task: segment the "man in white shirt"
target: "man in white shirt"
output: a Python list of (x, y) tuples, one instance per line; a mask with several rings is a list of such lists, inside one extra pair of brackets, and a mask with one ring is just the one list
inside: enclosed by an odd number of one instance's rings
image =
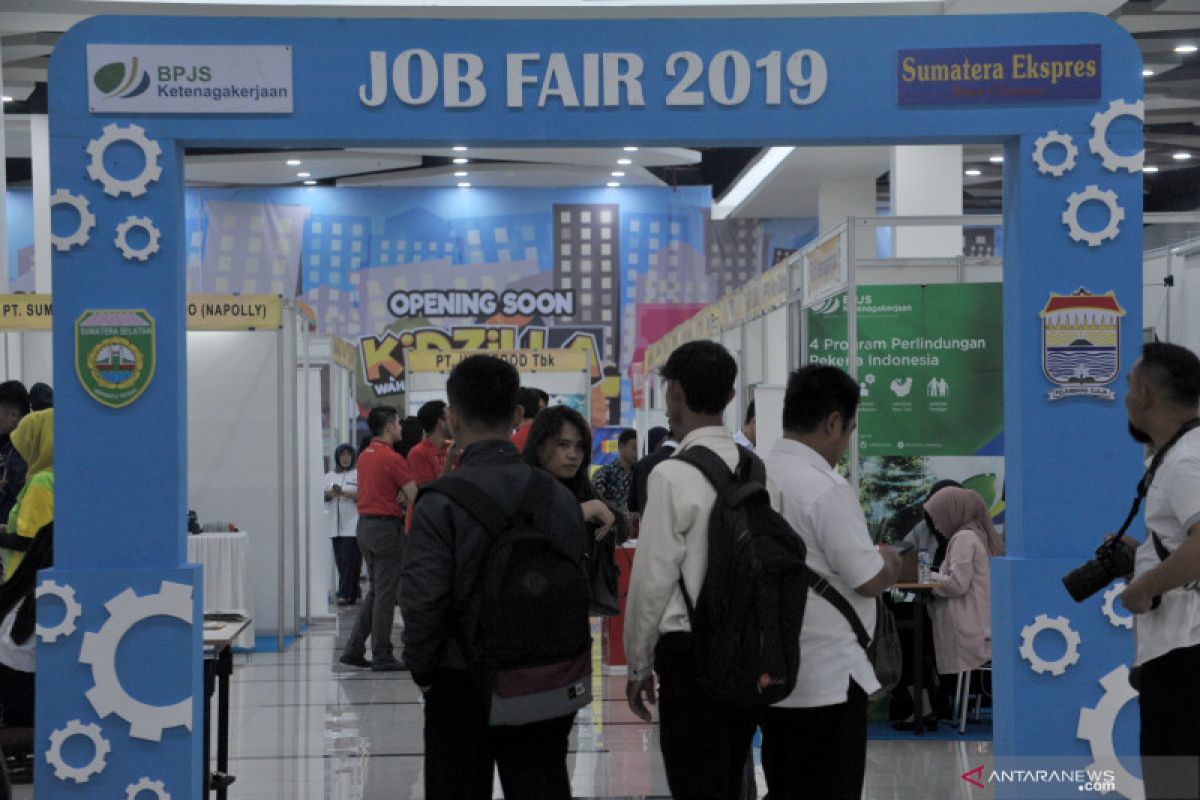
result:
[[(1135, 616), (1136, 665), (1140, 667), (1140, 745), (1147, 798), (1200, 797), (1200, 644), (1200, 518), (1200, 428), (1194, 424), (1200, 414), (1200, 359), (1188, 349), (1168, 343), (1145, 344), (1140, 360), (1131, 368), (1126, 403), (1131, 436), (1155, 450), (1158, 464), (1145, 499), (1146, 540), (1138, 547), (1133, 578), (1120, 599)], [(1162, 597), (1156, 608), (1153, 599)]]
[[(767, 460), (769, 487), (774, 505), (807, 545), (807, 566), (849, 602), (867, 631), (874, 631), (876, 616), (875, 600), (899, 575), (901, 559), (890, 546), (874, 546), (855, 490), (835, 469), (848, 447), (855, 424), (860, 391), (856, 380), (833, 366), (807, 366), (791, 374), (786, 391), (783, 415), (784, 437), (777, 442)], [(833, 605), (810, 589), (800, 640), (801, 657), (797, 683), (790, 696), (763, 713), (763, 766), (771, 799), (809, 798), (858, 800), (862, 793), (866, 748), (867, 695), (881, 688), (873, 669), (848, 620)]]
[[(690, 620), (679, 584), (682, 578), (691, 598), (699, 598), (708, 565), (708, 524), (717, 493), (696, 467), (672, 457), (658, 464), (650, 474), (637, 554), (633, 567), (625, 618), (624, 641), (628, 666), (627, 698), (633, 711), (646, 722), (653, 718), (645, 703), (656, 703), (654, 673), (659, 679), (660, 742), (672, 797), (736, 800), (741, 792), (743, 774), (757, 721), (755, 713), (719, 707), (697, 686)], [(733, 470), (740, 456), (722, 421), (723, 410), (733, 397), (737, 365), (722, 345), (698, 340), (675, 349), (661, 370), (672, 432), (681, 438), (678, 453), (697, 446), (712, 450)]]
[(757, 454), (756, 445), (756, 415), (755, 402), (752, 400), (749, 404), (746, 411), (744, 423), (740, 429), (733, 434), (733, 439), (735, 443)]

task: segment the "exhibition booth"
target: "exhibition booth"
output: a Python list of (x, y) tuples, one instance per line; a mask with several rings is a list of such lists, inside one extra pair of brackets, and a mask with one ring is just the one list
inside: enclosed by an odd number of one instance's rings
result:
[[(1118, 770), (1121, 793), (1136, 796), (1133, 731), (1116, 723), (1131, 694), (1115, 688), (1130, 657), (1129, 633), (1106, 620), (1097, 598), (1077, 607), (1063, 592), (1058, 578), (1088, 555), (1118, 510), (1110, 503), (1136, 481), (1136, 454), (1122, 436), (1125, 415), (1108, 388), (1141, 342), (1141, 84), (1136, 47), (1124, 32), (1099, 16), (814, 19), (522, 21), (92, 18), (62, 37), (51, 63), (52, 182), (78, 199), (97, 230), (54, 256), (54, 368), (59, 442), (56, 564), (46, 578), (69, 588), (80, 609), (76, 633), (39, 650), (37, 747), (72, 735), (71, 721), (87, 720), (94, 750), (109, 756), (68, 783), (52, 759), (38, 759), (38, 791), (54, 798), (125, 791), (149, 769), (174, 797), (196, 796), (201, 786), (201, 594), (181, 524), (190, 502), (201, 510), (236, 503), (251, 540), (262, 530), (272, 547), (250, 554), (254, 615), (281, 648), (313, 613), (314, 528), (321, 466), (320, 389), (307, 323), (285, 311), (277, 333), (223, 334), (201, 344), (186, 339), (183, 147), (370, 147), (432, 141), (522, 145), (934, 143), (993, 142), (1004, 147), (1003, 276), (994, 261), (872, 265), (853, 253), (856, 225), (902, 225), (902, 221), (853, 220), (699, 315), (702, 336), (724, 342), (743, 366), (732, 428), (752, 387), (762, 421), (777, 415), (787, 371), (805, 360), (846, 358), (873, 396), (881, 418), (977, 413), (955, 405), (961, 386), (992, 394), (991, 418), (956, 417), (955, 425), (988, 434), (954, 444), (973, 456), (1004, 456), (994, 482), (1005, 503), (1008, 555), (992, 566), (996, 761), (1043, 752)], [(1095, 307), (1112, 345), (1086, 387), (1072, 381), (1049, 348), (1075, 321), (1059, 312), (1063, 296)], [(925, 423), (873, 431), (865, 424), (857, 449), (863, 459), (934, 442)], [(111, 388), (89, 372), (91, 350), (115, 337), (136, 357), (137, 373)], [(1069, 64), (1072, 76), (1006, 75), (960, 69), (964, 58), (972, 62)], [(154, 65), (205, 65), (230, 92), (214, 92), (162, 79)], [(136, 66), (129, 84), (105, 93), (88, 76), (137, 57), (155, 89), (142, 91)], [(907, 371), (932, 348), (970, 355), (957, 374)], [(898, 338), (870, 330), (869, 317), (903, 309), (915, 320)], [(1049, 636), (1064, 636), (1073, 661), (1048, 670)], [(144, 646), (137, 661), (118, 659), (117, 647), (134, 626)], [(63, 611), (48, 597), (39, 603), (39, 622), (53, 625)], [(646, 375), (670, 353), (670, 335), (646, 356)], [(126, 501), (129, 484), (158, 489), (134, 505)], [(906, 58), (935, 78), (904, 80)], [(1046, 718), (1018, 712), (1030, 706), (1062, 710)], [(942, 319), (946, 307), (968, 309), (967, 319)], [(119, 225), (127, 247), (106, 246)], [(963, 219), (914, 221), (956, 227)], [(987, 343), (933, 347), (923, 341)]]

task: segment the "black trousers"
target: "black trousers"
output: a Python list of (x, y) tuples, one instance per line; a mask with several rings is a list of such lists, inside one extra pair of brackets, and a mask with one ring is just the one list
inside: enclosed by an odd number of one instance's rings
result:
[(1175, 650), (1145, 663), (1142, 668), (1139, 701), (1141, 726), (1140, 747), (1147, 800), (1174, 800), (1200, 797), (1200, 645)]
[(861, 797), (865, 770), (867, 720), (867, 696), (851, 679), (846, 703), (812, 708), (768, 708), (763, 715), (762, 761), (770, 800), (795, 800), (799, 798), (818, 798), (822, 800), (857, 800)]
[(0, 663), (0, 724), (7, 727), (34, 727), (35, 673), (15, 670)]
[(331, 539), (338, 576), (337, 598), (355, 604), (360, 598), (360, 576), (362, 565), (362, 558), (356, 537), (335, 537)]
[(673, 633), (662, 636), (655, 650), (655, 670), (659, 679), (660, 740), (668, 783), (673, 798), (677, 800), (737, 800), (741, 795), (746, 766), (759, 715), (755, 712), (725, 708), (712, 702), (696, 684), (691, 634)]
[(455, 670), (439, 670), (425, 699), (425, 800), (491, 800), (493, 784), (493, 763), (498, 770), (505, 798), (509, 800), (569, 800), (571, 793), (570, 779), (566, 762), (569, 736), (574, 720), (574, 714), (525, 725), (492, 727), (488, 725), (488, 707), (469, 672)]

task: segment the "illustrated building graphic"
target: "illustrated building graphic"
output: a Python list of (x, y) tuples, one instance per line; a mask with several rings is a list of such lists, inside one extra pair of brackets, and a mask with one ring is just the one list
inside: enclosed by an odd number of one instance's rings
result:
[(620, 343), (621, 320), (620, 315), (621, 286), (619, 267), (621, 260), (619, 235), (620, 213), (618, 204), (554, 204), (553, 209), (553, 228), (554, 284), (556, 289), (575, 292), (575, 314), (573, 318), (561, 318), (558, 323), (585, 326), (600, 326), (605, 330), (604, 357), (613, 358)]

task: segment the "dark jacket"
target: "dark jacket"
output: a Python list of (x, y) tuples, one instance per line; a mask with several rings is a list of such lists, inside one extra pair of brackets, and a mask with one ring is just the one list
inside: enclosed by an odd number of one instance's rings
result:
[(27, 475), (27, 465), (24, 459), (10, 441), (5, 441), (6, 447), (0, 447), (0, 475), (3, 479), (3, 483), (0, 487), (0, 524), (7, 524), (10, 512), (15, 505), (21, 490), (24, 486)]
[[(479, 617), (480, 594), (475, 582), (490, 545), (490, 536), (481, 524), (443, 494), (423, 493), (415, 507), (411, 533), (406, 548), (400, 584), (400, 605), (403, 615), (404, 659), (417, 685), (426, 686), (433, 682), (433, 674), (438, 668), (464, 669), (469, 666), (457, 640), (459, 631), (473, 629)], [(495, 499), (497, 505), (509, 515), (516, 512), (523, 498), (533, 468), (521, 462), (516, 448), (509, 440), (478, 442), (465, 450), (454, 476), (471, 481)], [(579, 554), (581, 564), (589, 543), (579, 504), (559, 481), (553, 481), (555, 492), (548, 517), (551, 531), (560, 532), (569, 550)]]

